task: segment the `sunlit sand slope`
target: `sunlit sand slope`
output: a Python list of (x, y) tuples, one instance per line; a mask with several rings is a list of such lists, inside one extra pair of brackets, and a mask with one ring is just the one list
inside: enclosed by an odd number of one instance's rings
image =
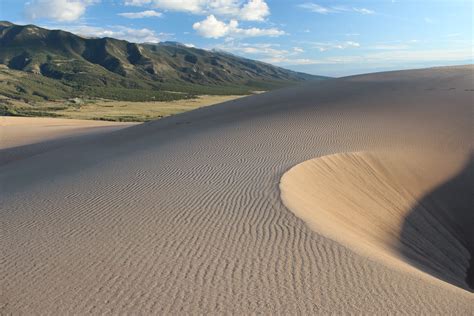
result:
[[(468, 163), (450, 156), (450, 152), (432, 152), (424, 151), (418, 155), (412, 152), (399, 152), (379, 153), (343, 153), (326, 156), (303, 162), (284, 174), (281, 183), (282, 197), (285, 205), (306, 222), (316, 231), (364, 255), (378, 259), (392, 267), (413, 273), (428, 274), (447, 282), (469, 290), (468, 277), (472, 252), (472, 209), (473, 201), (472, 196), (473, 178), (467, 174), (473, 170)], [(452, 204), (453, 192), (457, 201)], [(434, 282), (439, 279), (428, 280)]]
[(98, 134), (117, 130), (134, 125), (138, 123), (111, 122), (87, 120), (79, 120), (56, 118), (20, 117), (0, 116), (0, 165), (19, 160), (44, 152), (52, 150), (85, 137), (93, 137)]
[[(312, 229), (281, 202), (279, 186), (282, 175), (299, 163), (319, 157), (348, 152), (370, 152), (400, 148), (419, 157), (441, 152), (449, 158), (446, 169), (426, 182), (411, 200), (416, 201), (461, 171), (469, 154), (472, 121), (473, 69), (469, 67), (387, 73), (339, 79), (245, 98), (82, 140), (0, 166), (1, 253), (0, 278), (0, 313), (100, 314), (137, 313), (183, 314), (188, 313), (339, 313), (472, 314), (473, 294), (454, 283), (459, 279), (457, 270), (447, 283), (429, 273), (412, 273), (367, 255), (339, 240)], [(397, 236), (377, 237), (372, 237), (383, 252), (402, 258), (388, 242), (399, 240)]]
[(135, 123), (127, 123), (85, 120), (78, 120), (54, 118), (16, 117), (0, 116), (0, 149), (8, 148), (25, 145), (57, 139), (106, 131), (110, 131), (133, 125)]

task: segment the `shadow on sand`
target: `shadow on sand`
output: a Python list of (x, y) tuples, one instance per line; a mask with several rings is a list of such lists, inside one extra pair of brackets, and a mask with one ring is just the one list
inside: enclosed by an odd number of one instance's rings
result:
[(470, 159), (461, 172), (429, 193), (420, 200), (416, 206), (411, 209), (403, 224), (400, 236), (400, 252), (416, 267), (440, 279), (472, 292), (474, 292), (474, 206), (473, 192), (474, 184), (474, 157), (472, 153)]

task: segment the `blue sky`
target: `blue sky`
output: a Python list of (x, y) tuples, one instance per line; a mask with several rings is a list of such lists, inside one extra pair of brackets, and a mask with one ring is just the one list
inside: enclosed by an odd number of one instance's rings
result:
[(135, 42), (175, 41), (205, 49), (220, 49), (242, 56), (267, 62), (287, 68), (315, 74), (338, 76), (375, 71), (468, 63), (473, 63), (473, 2), (460, 0), (372, 0), (368, 1), (308, 0), (88, 0), (0, 0), (0, 19), (22, 24), (33, 23), (44, 27), (65, 29), (86, 36), (106, 36), (120, 38)]

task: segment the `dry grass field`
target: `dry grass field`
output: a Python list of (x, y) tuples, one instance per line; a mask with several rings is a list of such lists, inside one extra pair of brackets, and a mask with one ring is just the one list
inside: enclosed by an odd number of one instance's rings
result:
[(66, 118), (72, 119), (91, 120), (119, 121), (124, 122), (143, 122), (161, 118), (195, 109), (198, 108), (228, 101), (243, 97), (242, 95), (228, 95), (224, 96), (216, 95), (203, 95), (190, 99), (184, 99), (172, 101), (148, 102), (104, 100), (106, 99), (87, 100), (75, 99), (67, 101), (45, 102), (38, 102), (34, 104), (30, 104), (14, 100), (8, 100), (9, 106), (9, 110), (29, 116), (40, 116)]

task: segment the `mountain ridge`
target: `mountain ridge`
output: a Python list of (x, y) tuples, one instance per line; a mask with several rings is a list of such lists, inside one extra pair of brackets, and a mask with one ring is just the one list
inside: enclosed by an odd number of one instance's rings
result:
[[(100, 97), (108, 97), (99, 90), (114, 90), (119, 89), (157, 91), (170, 92), (182, 92), (186, 94), (222, 94), (230, 92), (238, 94), (244, 94), (254, 90), (268, 90), (309, 80), (321, 80), (325, 78), (292, 71), (265, 63), (220, 52), (205, 50), (187, 46), (177, 42), (167, 42), (154, 44), (148, 43), (139, 44), (109, 37), (99, 38), (87, 38), (62, 30), (51, 30), (33, 25), (18, 25), (5, 21), (0, 21), (0, 62), (10, 70), (25, 72), (36, 76), (39, 81), (42, 77), (54, 80), (58, 83), (58, 94), (63, 95), (76, 91)], [(17, 92), (27, 98), (29, 93)], [(32, 91), (28, 96), (33, 97)]]

